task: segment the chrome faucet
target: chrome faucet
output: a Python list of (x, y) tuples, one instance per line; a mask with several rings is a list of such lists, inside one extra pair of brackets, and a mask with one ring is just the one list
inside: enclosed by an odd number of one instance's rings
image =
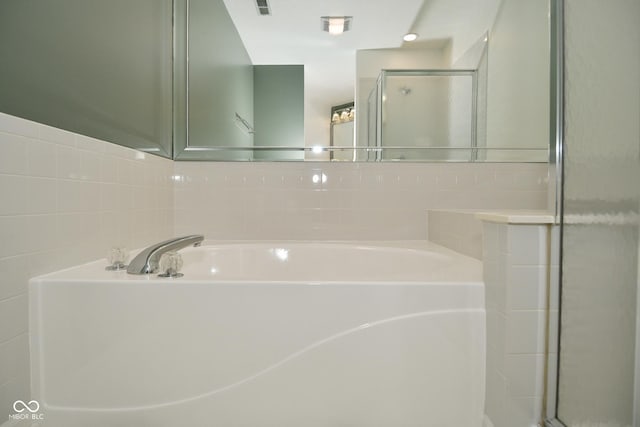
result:
[(191, 235), (164, 241), (153, 245), (140, 252), (130, 263), (127, 269), (127, 273), (141, 275), (154, 273), (158, 271), (160, 258), (165, 252), (174, 251), (190, 246), (199, 246), (204, 239), (203, 235)]

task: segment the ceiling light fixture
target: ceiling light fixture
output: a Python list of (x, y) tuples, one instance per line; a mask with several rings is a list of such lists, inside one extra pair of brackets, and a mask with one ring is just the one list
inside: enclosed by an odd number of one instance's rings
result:
[(408, 33), (403, 36), (403, 40), (409, 42), (410, 42), (414, 41), (418, 39), (418, 34), (416, 33)]
[(322, 16), (321, 18), (322, 30), (328, 32), (333, 35), (338, 35), (350, 30), (353, 17), (351, 16)]

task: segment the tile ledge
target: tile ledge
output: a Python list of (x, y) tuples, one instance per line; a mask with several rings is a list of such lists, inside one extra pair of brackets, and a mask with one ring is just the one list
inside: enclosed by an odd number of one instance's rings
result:
[(547, 211), (541, 210), (506, 210), (504, 211), (497, 211), (477, 212), (475, 215), (477, 219), (484, 221), (497, 223), (514, 224), (553, 224), (555, 221), (554, 215)]

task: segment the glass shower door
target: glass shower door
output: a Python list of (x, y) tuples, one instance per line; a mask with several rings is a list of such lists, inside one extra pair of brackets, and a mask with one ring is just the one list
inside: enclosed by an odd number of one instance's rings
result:
[[(640, 1), (614, 1), (604, 6), (599, 0), (565, 0), (565, 59), (567, 80), (565, 96), (566, 119), (565, 126), (564, 187), (562, 228), (562, 275), (558, 372), (557, 418), (568, 427), (624, 427), (638, 425), (639, 419), (634, 420), (635, 382), (637, 367), (637, 305), (639, 278), (640, 145), (640, 55), (622, 55), (615, 52), (640, 50)], [(613, 54), (616, 58), (616, 68), (609, 65)]]

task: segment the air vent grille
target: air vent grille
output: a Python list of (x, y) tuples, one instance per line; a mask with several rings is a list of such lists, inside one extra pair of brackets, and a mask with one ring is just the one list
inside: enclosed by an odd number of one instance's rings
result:
[(263, 16), (266, 15), (270, 15), (271, 13), (269, 5), (267, 0), (255, 0), (257, 5), (258, 13)]

